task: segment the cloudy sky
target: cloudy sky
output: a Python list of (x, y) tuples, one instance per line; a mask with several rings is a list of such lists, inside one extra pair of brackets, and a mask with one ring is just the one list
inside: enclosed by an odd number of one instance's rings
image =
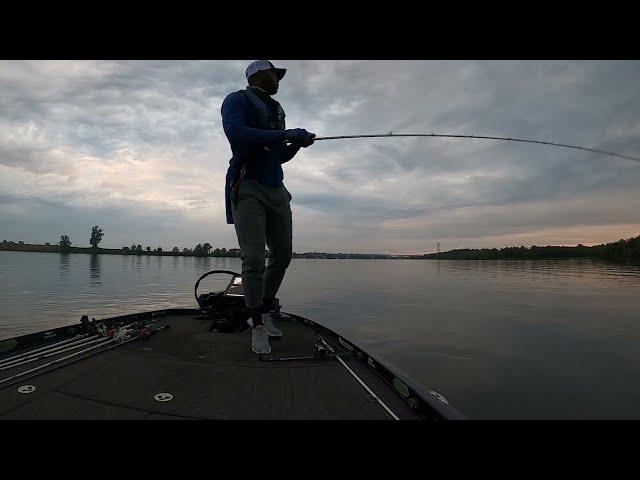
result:
[[(101, 247), (117, 248), (134, 243), (167, 249), (208, 242), (217, 247), (238, 248), (233, 226), (225, 224), (224, 179), (231, 152), (221, 127), (220, 106), (226, 94), (245, 87), (244, 70), (249, 62), (243, 61), (0, 61), (0, 238), (31, 243), (57, 242), (61, 234), (69, 234), (74, 245), (88, 247), (91, 226), (99, 224), (105, 233)], [(284, 166), (285, 183), (293, 196), (294, 251), (420, 253), (457, 248), (603, 243), (640, 234), (640, 162), (563, 148), (485, 140), (399, 138), (316, 142)], [(276, 98), (286, 110), (288, 128), (303, 127), (321, 136), (384, 133), (470, 134), (547, 140), (640, 156), (640, 61), (278, 61), (273, 62), (289, 69)]]

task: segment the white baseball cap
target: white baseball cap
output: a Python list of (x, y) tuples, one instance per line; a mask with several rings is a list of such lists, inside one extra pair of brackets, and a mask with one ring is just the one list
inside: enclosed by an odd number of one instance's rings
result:
[(247, 67), (246, 72), (246, 77), (247, 79), (259, 71), (268, 70), (273, 70), (277, 75), (279, 80), (283, 78), (286, 72), (286, 69), (280, 68), (276, 68), (270, 61), (266, 60), (258, 60), (253, 62)]

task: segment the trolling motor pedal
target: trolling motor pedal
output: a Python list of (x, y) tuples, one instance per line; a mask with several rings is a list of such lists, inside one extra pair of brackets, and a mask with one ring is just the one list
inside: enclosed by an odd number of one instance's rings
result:
[(318, 341), (314, 344), (314, 357), (321, 359), (325, 357), (327, 353), (327, 350), (320, 340), (316, 340)]

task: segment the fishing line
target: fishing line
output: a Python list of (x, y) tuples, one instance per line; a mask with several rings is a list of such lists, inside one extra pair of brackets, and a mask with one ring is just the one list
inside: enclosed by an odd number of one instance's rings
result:
[(469, 135), (428, 134), (405, 134), (388, 132), (387, 134), (361, 135), (337, 136), (314, 137), (314, 141), (346, 139), (365, 138), (407, 137), (434, 137), (455, 138), (478, 139), (495, 140), (539, 144), (553, 146), (576, 149), (627, 159), (640, 162), (640, 158), (630, 156), (597, 149), (546, 141), (522, 139), (518, 138)]

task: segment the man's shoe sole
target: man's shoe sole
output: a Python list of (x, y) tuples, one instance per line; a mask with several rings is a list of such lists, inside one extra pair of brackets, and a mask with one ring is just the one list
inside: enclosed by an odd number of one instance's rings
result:
[(269, 351), (265, 352), (258, 352), (252, 348), (253, 349), (251, 349), (253, 353), (255, 353), (259, 355), (264, 355), (272, 353), (271, 352), (271, 348)]

